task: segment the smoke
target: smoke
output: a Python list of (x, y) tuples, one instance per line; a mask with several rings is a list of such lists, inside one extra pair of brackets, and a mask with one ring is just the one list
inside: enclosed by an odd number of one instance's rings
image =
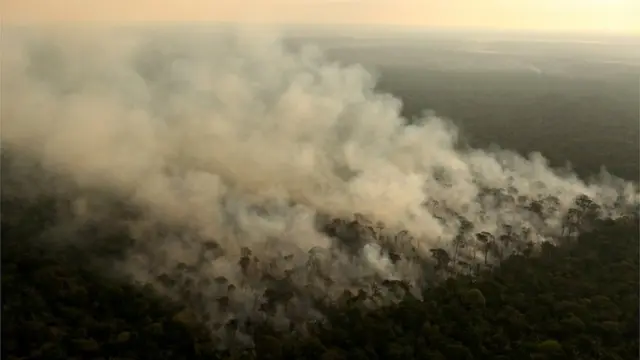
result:
[[(620, 201), (632, 203), (639, 199), (635, 186), (605, 174), (598, 181), (587, 183), (574, 176), (551, 169), (539, 153), (526, 158), (505, 150), (466, 149), (459, 144), (455, 126), (431, 113), (412, 123), (400, 116), (401, 101), (375, 90), (375, 78), (359, 66), (347, 66), (326, 60), (317, 48), (287, 49), (272, 34), (251, 32), (215, 34), (204, 31), (100, 30), (80, 28), (45, 32), (5, 29), (2, 41), (2, 147), (37, 159), (47, 171), (68, 177), (76, 187), (69, 210), (76, 229), (98, 220), (122, 227), (136, 244), (120, 265), (120, 270), (173, 296), (180, 297), (179, 285), (190, 289), (190, 302), (196, 303), (221, 337), (230, 329), (219, 327), (232, 319), (271, 317), (279, 323), (316, 316), (314, 298), (338, 299), (344, 290), (368, 289), (378, 280), (403, 280), (418, 286), (424, 279), (424, 263), (433, 248), (452, 249), (450, 242), (459, 233), (462, 216), (473, 224), (474, 232), (499, 232), (503, 223), (528, 230), (532, 239), (545, 240), (560, 234), (562, 218), (576, 196), (584, 193), (602, 206), (603, 215), (615, 216)], [(360, 213), (373, 225), (371, 229), (343, 226), (339, 237), (357, 239), (346, 243), (356, 248), (350, 252), (339, 246), (329, 234), (318, 229), (326, 217), (349, 219)], [(96, 190), (124, 200), (136, 209), (137, 215), (119, 219), (106, 209), (104, 197), (95, 195)], [(541, 219), (525, 209), (529, 201), (556, 196), (555, 208)], [(293, 286), (287, 303), (269, 308), (276, 284), (284, 278)], [(394, 261), (387, 243), (410, 255)], [(179, 281), (161, 277), (181, 269)], [(383, 224), (388, 231), (372, 231), (377, 223)], [(409, 232), (403, 237), (391, 236), (404, 228)], [(486, 189), (505, 189), (499, 195)]]

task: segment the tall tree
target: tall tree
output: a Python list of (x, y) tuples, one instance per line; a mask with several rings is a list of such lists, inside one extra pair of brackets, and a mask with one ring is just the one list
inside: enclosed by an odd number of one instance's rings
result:
[(494, 235), (488, 232), (484, 231), (483, 232), (477, 233), (476, 236), (477, 240), (482, 244), (482, 248), (484, 255), (484, 264), (487, 265), (488, 261), (488, 254), (494, 244), (495, 240), (495, 239)]

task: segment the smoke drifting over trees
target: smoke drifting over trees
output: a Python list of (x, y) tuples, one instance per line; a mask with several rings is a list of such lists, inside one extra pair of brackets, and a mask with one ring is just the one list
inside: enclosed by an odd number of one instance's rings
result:
[(623, 216), (639, 203), (637, 187), (605, 173), (588, 183), (569, 173), (551, 169), (539, 153), (526, 158), (507, 150), (471, 149), (459, 144), (455, 126), (432, 114), (410, 121), (399, 116), (401, 102), (390, 95), (375, 92), (375, 78), (359, 66), (345, 66), (325, 60), (318, 49), (287, 50), (274, 36), (252, 33), (237, 35), (194, 32), (65, 30), (36, 35), (14, 29), (4, 31), (2, 47), (2, 135), (4, 192), (15, 195), (14, 202), (51, 198), (58, 218), (43, 236), (55, 245), (102, 241), (106, 247), (125, 245), (123, 255), (110, 261), (110, 270), (156, 288), (160, 292), (183, 301), (219, 335), (241, 339), (249, 319), (266, 319), (282, 327), (321, 317), (324, 301), (339, 301), (344, 291), (372, 293), (371, 307), (401, 298), (407, 291), (419, 297), (421, 287), (452, 273), (472, 274), (514, 253), (532, 253), (541, 242), (570, 238), (598, 218)]

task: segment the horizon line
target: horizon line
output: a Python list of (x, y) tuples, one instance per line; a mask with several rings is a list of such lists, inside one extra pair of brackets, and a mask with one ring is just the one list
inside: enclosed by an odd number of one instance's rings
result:
[(608, 36), (625, 37), (640, 37), (640, 31), (626, 30), (561, 29), (527, 28), (464, 26), (440, 26), (418, 25), (384, 24), (306, 23), (297, 23), (243, 22), (196, 20), (196, 21), (173, 20), (141, 21), (92, 21), (50, 21), (28, 22), (0, 22), (0, 29), (21, 28), (55, 28), (86, 26), (105, 28), (104, 27), (118, 28), (129, 27), (144, 28), (184, 26), (204, 26), (241, 29), (262, 28), (270, 28), (276, 30), (307, 29), (318, 30), (326, 32), (337, 31), (337, 29), (348, 29), (357, 32), (371, 32), (412, 33), (421, 32), (462, 33), (505, 34), (540, 35)]

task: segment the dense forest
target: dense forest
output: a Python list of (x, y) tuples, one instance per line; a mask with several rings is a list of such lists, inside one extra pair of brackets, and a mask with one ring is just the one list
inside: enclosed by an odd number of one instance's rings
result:
[[(312, 49), (290, 50), (267, 34), (216, 34), (147, 28), (136, 30), (46, 32), (14, 29), (3, 36), (1, 157), (2, 355), (3, 359), (404, 359), (576, 359), (632, 359), (638, 355), (638, 185), (604, 171), (590, 178), (552, 163), (540, 153), (476, 146), (451, 122), (430, 111), (414, 119), (404, 118), (402, 100), (378, 91), (375, 76), (361, 66), (341, 65)], [(499, 124), (515, 142), (524, 142), (517, 132), (531, 129)], [(556, 149), (568, 139), (548, 140)], [(591, 151), (607, 148), (587, 140)], [(505, 109), (509, 119), (519, 114)]]
[[(182, 297), (169, 299), (152, 286), (132, 283), (103, 270), (110, 260), (122, 255), (131, 244), (124, 233), (119, 241), (111, 235), (106, 240), (56, 244), (46, 240), (47, 232), (60, 216), (62, 199), (42, 194), (26, 199), (11, 192), (20, 188), (3, 172), (2, 223), (2, 356), (6, 359), (216, 359), (563, 359), (632, 359), (638, 355), (638, 215), (636, 209), (614, 219), (595, 216), (599, 206), (585, 196), (577, 197), (565, 220), (563, 235), (554, 242), (535, 243), (507, 226), (498, 236), (484, 232), (473, 233), (472, 224), (463, 225), (453, 252), (432, 248), (432, 259), (423, 263), (424, 271), (432, 274), (428, 284), (417, 293), (403, 280), (385, 280), (375, 284), (370, 291), (346, 292), (335, 301), (317, 301), (313, 307), (323, 315), (321, 320), (304, 319), (281, 329), (263, 319), (228, 320), (221, 331), (230, 335), (225, 339), (211, 336), (211, 326), (198, 310), (189, 288), (185, 286)], [(272, 313), (296, 296), (295, 290), (281, 284), (285, 279), (262, 279), (271, 285), (265, 292), (264, 314)], [(465, 263), (461, 251), (468, 237), (476, 239), (484, 255), (474, 263)], [(357, 221), (332, 220), (322, 230), (339, 239), (338, 225), (362, 227)], [(252, 262), (250, 249), (245, 249), (237, 265), (246, 270)], [(233, 342), (239, 328), (251, 337), (249, 346)], [(180, 271), (161, 275), (162, 280), (180, 286)], [(543, 214), (542, 200), (528, 203), (531, 212)], [(234, 286), (221, 277), (209, 280), (227, 286), (232, 293)], [(215, 243), (204, 243), (202, 253), (216, 249)], [(83, 236), (101, 238), (95, 230)], [(223, 297), (217, 300), (222, 308), (228, 300)], [(405, 256), (391, 251), (391, 258)], [(509, 241), (522, 244), (507, 247)], [(354, 245), (352, 240), (339, 246)]]

